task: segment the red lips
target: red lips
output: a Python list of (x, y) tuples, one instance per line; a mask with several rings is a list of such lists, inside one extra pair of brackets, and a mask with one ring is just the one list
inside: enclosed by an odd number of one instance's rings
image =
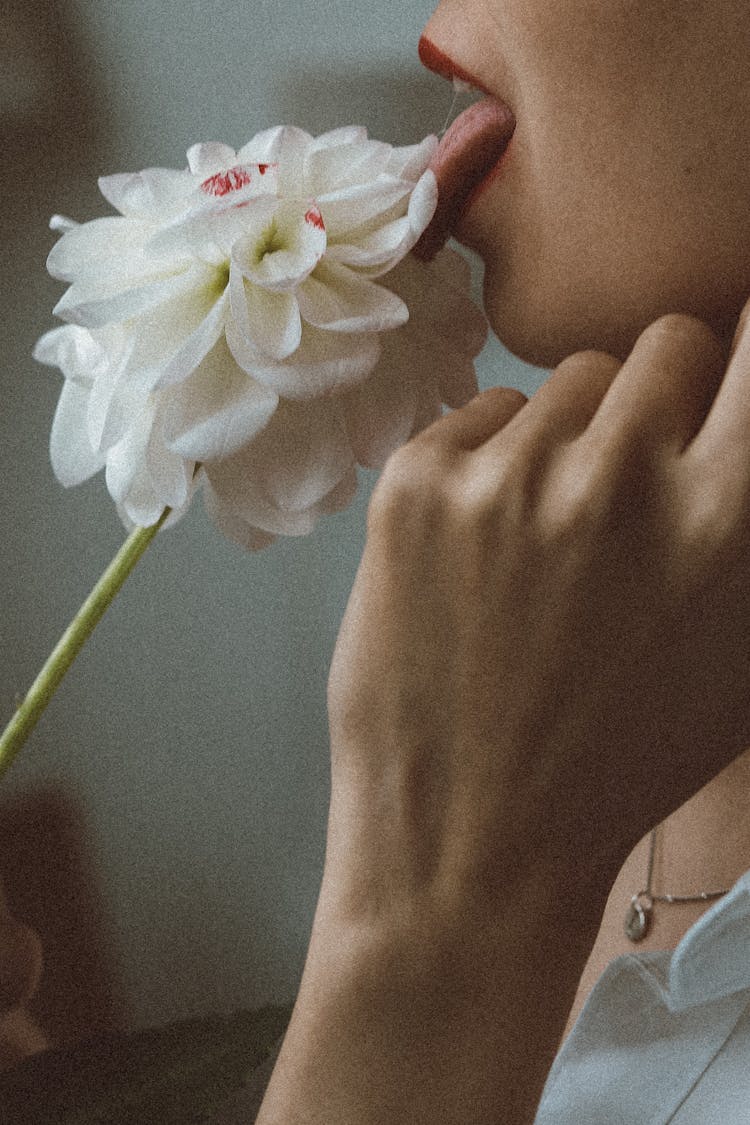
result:
[(482, 82), (456, 63), (430, 40), (423, 35), (419, 42), (418, 49), (419, 57), (424, 66), (438, 75), (450, 81), (456, 78), (468, 83), (477, 89), (491, 96), (491, 92), (486, 88)]
[[(434, 217), (413, 252), (424, 260), (430, 260), (444, 245), (475, 192), (499, 164), (512, 137), (515, 127), (515, 119), (511, 110), (491, 94), (470, 107), (456, 119), (442, 140), (430, 166), (436, 176), (438, 184), (438, 204)], [(422, 36), (419, 46), (420, 59), (428, 68), (448, 79), (459, 78), (488, 93), (483, 84), (456, 64), (429, 40)]]

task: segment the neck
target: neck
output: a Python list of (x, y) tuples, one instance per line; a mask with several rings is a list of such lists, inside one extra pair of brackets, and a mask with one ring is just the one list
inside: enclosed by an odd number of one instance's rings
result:
[(746, 751), (694, 797), (663, 822), (659, 829), (654, 868), (653, 890), (657, 893), (692, 894), (731, 886), (750, 866), (750, 751)]
[[(658, 831), (652, 886), (653, 893), (691, 894), (731, 887), (750, 866), (750, 753), (749, 749), (689, 801), (663, 822)], [(650, 838), (648, 834), (629, 855), (613, 886), (603, 916), (600, 931), (583, 975), (566, 1030), (567, 1035), (591, 989), (609, 962), (622, 954), (675, 948), (679, 941), (711, 904), (655, 904), (649, 935), (637, 945), (627, 940), (623, 928), (626, 912), (632, 896), (646, 887)]]

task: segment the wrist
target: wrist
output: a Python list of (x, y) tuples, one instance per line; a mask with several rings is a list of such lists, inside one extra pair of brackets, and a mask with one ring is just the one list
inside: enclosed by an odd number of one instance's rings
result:
[(402, 983), (426, 990), (434, 980), (441, 988), (448, 976), (454, 983), (454, 996), (459, 1002), (464, 993), (472, 1005), (475, 979), (503, 982), (512, 964), (538, 978), (557, 976), (554, 964), (564, 957), (582, 968), (593, 945), (618, 868), (611, 872), (609, 865), (593, 871), (584, 861), (549, 862), (539, 850), (524, 861), (508, 861), (505, 873), (497, 877), (490, 888), (482, 879), (433, 880), (416, 894), (410, 886), (405, 894), (391, 884), (379, 888), (378, 894), (363, 894), (362, 884), (353, 885), (350, 876), (338, 878), (327, 864), (318, 903), (308, 955), (308, 968), (322, 979), (340, 975), (348, 965), (356, 986), (358, 973), (369, 965), (382, 965), (381, 981), (396, 964)]
[(258, 1125), (294, 1125), (345, 1120), (352, 1125), (420, 1125), (438, 1120), (445, 1125), (471, 1120), (476, 1125), (496, 1125), (500, 1105), (514, 1123), (531, 1122), (582, 972), (596, 934), (603, 902), (573, 904), (569, 925), (559, 925), (565, 910), (549, 880), (542, 880), (543, 894), (532, 879), (523, 887), (509, 885), (505, 911), (468, 906), (466, 894), (412, 900), (408, 909), (355, 910), (330, 882), (324, 882), (299, 998)]
[(597, 929), (610, 891), (635, 841), (598, 840), (593, 816), (580, 825), (570, 817), (556, 817), (554, 808), (537, 807), (522, 794), (504, 802), (505, 812), (484, 825), (480, 810), (469, 824), (468, 817), (432, 823), (410, 824), (405, 815), (390, 823), (387, 809), (380, 816), (349, 801), (337, 803), (334, 793), (329, 821), (325, 868), (316, 916), (316, 928), (366, 935), (363, 940), (423, 941), (425, 932), (444, 936), (447, 943), (466, 941), (466, 921), (470, 919), (476, 942), (486, 933), (492, 948), (495, 934), (503, 932), (511, 920), (514, 928), (554, 933), (559, 928), (561, 911), (569, 916), (567, 927), (580, 927), (584, 936)]

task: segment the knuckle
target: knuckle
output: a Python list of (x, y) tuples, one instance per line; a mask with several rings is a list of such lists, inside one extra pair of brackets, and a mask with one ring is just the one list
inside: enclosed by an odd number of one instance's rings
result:
[(535, 466), (519, 453), (507, 450), (503, 453), (496, 451), (490, 463), (486, 460), (469, 464), (468, 471), (455, 477), (451, 494), (451, 505), (458, 527), (485, 545), (506, 534), (517, 534), (521, 529), (529, 527), (533, 516), (539, 482)]
[(475, 401), (483, 401), (489, 405), (493, 405), (496, 402), (501, 405), (507, 404), (515, 407), (520, 408), (528, 403), (528, 396), (518, 389), (510, 386), (494, 386), (482, 392), (476, 397)]
[(722, 351), (719, 340), (709, 325), (695, 315), (687, 313), (676, 312), (662, 315), (650, 324), (641, 335), (641, 340), (652, 341), (657, 344), (666, 342), (692, 349), (699, 348), (703, 350)]
[(560, 542), (580, 537), (588, 527), (599, 522), (606, 500), (599, 476), (591, 463), (571, 458), (559, 471), (545, 492), (539, 513), (539, 521), (545, 535), (550, 540)]
[(555, 369), (556, 373), (564, 373), (572, 372), (576, 373), (612, 375), (616, 374), (622, 366), (621, 362), (608, 353), (591, 349), (587, 349), (573, 353), (564, 359)]
[(607, 533), (619, 526), (624, 529), (630, 526), (635, 513), (649, 511), (652, 471), (632, 443), (623, 443), (621, 452), (609, 446), (595, 445), (584, 436), (570, 445), (557, 464), (555, 474), (551, 476), (545, 489), (541, 517), (543, 525), (551, 538), (559, 541), (580, 540)]
[(368, 527), (370, 531), (389, 530), (396, 524), (403, 526), (403, 521), (419, 511), (434, 507), (444, 469), (443, 458), (437, 445), (431, 442), (411, 442), (395, 451), (388, 459), (371, 495), (368, 510)]
[(463, 527), (477, 531), (484, 527), (494, 525), (502, 512), (502, 484), (496, 477), (493, 481), (480, 474), (473, 474), (471, 477), (458, 481), (454, 487), (451, 505), (458, 524)]
[(746, 554), (750, 546), (750, 524), (743, 500), (737, 490), (729, 492), (721, 484), (715, 472), (704, 466), (703, 471), (694, 474), (689, 487), (689, 499), (683, 505), (682, 540), (687, 549), (686, 554), (691, 561), (691, 571), (700, 576), (710, 576), (713, 582), (717, 574), (730, 568), (737, 556)]

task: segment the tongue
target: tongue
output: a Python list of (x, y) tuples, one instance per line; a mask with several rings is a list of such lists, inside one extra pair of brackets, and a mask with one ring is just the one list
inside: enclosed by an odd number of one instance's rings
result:
[(438, 203), (434, 217), (416, 245), (413, 252), (424, 260), (430, 261), (450, 237), (451, 227), (459, 218), (472, 192), (491, 170), (503, 154), (512, 136), (515, 125), (513, 114), (506, 106), (492, 98), (485, 98), (471, 106), (456, 119), (442, 140), (430, 167), (436, 176), (438, 188)]

